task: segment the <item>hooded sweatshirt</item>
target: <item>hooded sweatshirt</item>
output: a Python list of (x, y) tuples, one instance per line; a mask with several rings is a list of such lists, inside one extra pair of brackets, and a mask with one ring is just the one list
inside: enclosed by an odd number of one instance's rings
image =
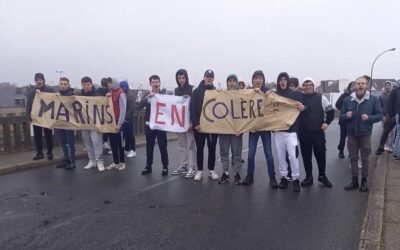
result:
[(206, 90), (213, 90), (216, 88), (212, 85), (205, 85), (205, 84), (204, 80), (202, 80), (199, 85), (193, 92), (192, 97), (190, 103), (190, 119), (193, 127), (195, 127), (199, 125), (200, 124), (200, 120), (201, 112), (203, 104), (204, 96)]
[(36, 94), (36, 90), (40, 90), (40, 92), (54, 93), (55, 91), (54, 92), (53, 88), (49, 87), (48, 86), (44, 84), (41, 88), (38, 88), (36, 85), (34, 89), (32, 89), (29, 93), (27, 97), (26, 112), (26, 114), (28, 118), (31, 118), (32, 105), (33, 105), (34, 98)]
[[(264, 94), (266, 92), (270, 89), (266, 87), (265, 80), (265, 76), (263, 72), (264, 71), (258, 70), (257, 70), (253, 73), (252, 78), (252, 83), (254, 79), (254, 78), (259, 75), (260, 76), (262, 76), (263, 80), (262, 85), (260, 89)], [(255, 86), (251, 87), (254, 88), (254, 87)]]
[(111, 94), (113, 105), (117, 128), (121, 128), (125, 120), (126, 111), (127, 103), (126, 96), (122, 89), (119, 87), (119, 83), (117, 79), (113, 79), (112, 91)]
[[(181, 69), (176, 72), (176, 81), (178, 86), (174, 91), (174, 95), (179, 96), (183, 96), (185, 95), (192, 96), (193, 88), (193, 86), (189, 84), (189, 81), (187, 72), (185, 69)], [(181, 86), (180, 85), (178, 81), (178, 75), (184, 75), (186, 81), (184, 86), (183, 87)]]
[(70, 87), (69, 87), (65, 90), (59, 90), (60, 95), (65, 96), (70, 96), (74, 95), (74, 89)]
[[(307, 108), (304, 98), (301, 92), (297, 91), (292, 91), (289, 87), (289, 83), (288, 81), (287, 86), (284, 90), (280, 87), (279, 80), (283, 77), (287, 77), (285, 78), (289, 81), (289, 77), (288, 73), (284, 72), (283, 72), (281, 73), (280, 73), (277, 79), (277, 94), (284, 97), (300, 102)], [(296, 120), (288, 130), (281, 132), (295, 132), (297, 133), (299, 129), (299, 123), (301, 115), (301, 113), (297, 118)]]
[(133, 91), (130, 91), (128, 82), (126, 81), (121, 81), (119, 84), (120, 88), (123, 90), (126, 95), (127, 102), (126, 111), (125, 120), (129, 122), (133, 122), (133, 117), (135, 109), (136, 109), (135, 100), (136, 99), (132, 92)]

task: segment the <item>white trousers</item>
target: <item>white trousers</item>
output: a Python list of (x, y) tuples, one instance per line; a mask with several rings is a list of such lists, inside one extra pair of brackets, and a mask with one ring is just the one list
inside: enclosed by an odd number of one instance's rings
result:
[(286, 161), (286, 152), (288, 153), (292, 174), (292, 179), (296, 181), (299, 177), (299, 161), (296, 155), (296, 148), (298, 144), (297, 135), (295, 132), (274, 132), (274, 138), (278, 159), (279, 164), (279, 168), (281, 176), (286, 178), (288, 174), (288, 165)]
[(179, 150), (181, 154), (180, 157), (181, 157), (180, 166), (184, 166), (195, 169), (196, 159), (196, 147), (194, 137), (194, 133), (192, 132), (186, 132), (184, 133), (177, 133)]

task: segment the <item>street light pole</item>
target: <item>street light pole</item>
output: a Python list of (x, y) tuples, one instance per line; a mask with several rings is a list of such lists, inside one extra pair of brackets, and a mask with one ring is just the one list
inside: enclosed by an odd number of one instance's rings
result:
[(64, 71), (60, 70), (56, 70), (56, 73), (59, 73), (59, 78), (61, 78), (63, 72), (64, 74)]
[(378, 58), (384, 54), (391, 51), (395, 51), (397, 49), (395, 48), (390, 48), (392, 49), (387, 49), (389, 50), (384, 51), (377, 56), (373, 62), (372, 66), (371, 67), (371, 76), (370, 74), (371, 79), (370, 88), (370, 93), (372, 89), (373, 79), (373, 71), (374, 65)]

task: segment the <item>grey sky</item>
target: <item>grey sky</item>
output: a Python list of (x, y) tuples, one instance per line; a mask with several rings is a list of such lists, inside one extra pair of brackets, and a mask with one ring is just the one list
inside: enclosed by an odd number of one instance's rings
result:
[(369, 74), (372, 61), (380, 52), (395, 46), (398, 50), (386, 54), (378, 60), (374, 70), (374, 78), (400, 78), (400, 40), (399, 21), (400, 1), (363, 1), (337, 0), (333, 1), (313, 0), (274, 1), (236, 0), (227, 1), (215, 0), (188, 1), (180, 0), (157, 1), (101, 0), (34, 0), (0, 0), (0, 80), (21, 83), (32, 83), (34, 72), (43, 72), (48, 83), (56, 83), (58, 78), (54, 70), (63, 70), (74, 86), (79, 86), (80, 78), (88, 74), (96, 83), (104, 76), (127, 78), (130, 82), (148, 84), (148, 75), (159, 74), (164, 85), (171, 88), (176, 86), (174, 75), (177, 69), (184, 68), (188, 70), (191, 83), (197, 85), (202, 78), (204, 71), (209, 68), (215, 70), (216, 80), (225, 85), (226, 76), (230, 73), (235, 73), (249, 82), (253, 71), (263, 69), (268, 81), (275, 81), (279, 72), (284, 71), (301, 79), (310, 76), (318, 80), (343, 78), (352, 79), (363, 74)]

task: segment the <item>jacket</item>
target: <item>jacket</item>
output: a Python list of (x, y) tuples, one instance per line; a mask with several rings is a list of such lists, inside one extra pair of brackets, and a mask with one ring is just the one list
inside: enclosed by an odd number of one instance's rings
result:
[[(28, 94), (27, 99), (26, 110), (26, 114), (29, 120), (30, 118), (31, 120), (31, 115), (32, 107), (35, 95), (36, 95), (36, 90), (38, 90), (39, 89), (36, 87)], [(39, 90), (42, 92), (50, 93), (54, 93), (55, 91), (54, 92), (53, 88), (49, 87), (46, 85), (45, 85), (40, 89)]]
[(192, 124), (193, 127), (199, 126), (200, 122), (200, 118), (203, 104), (204, 96), (206, 90), (213, 90), (216, 88), (212, 85), (205, 85), (204, 79), (203, 81), (201, 81), (198, 87), (193, 91), (191, 100), (190, 101), (190, 108), (189, 106), (190, 114), (190, 120)]

